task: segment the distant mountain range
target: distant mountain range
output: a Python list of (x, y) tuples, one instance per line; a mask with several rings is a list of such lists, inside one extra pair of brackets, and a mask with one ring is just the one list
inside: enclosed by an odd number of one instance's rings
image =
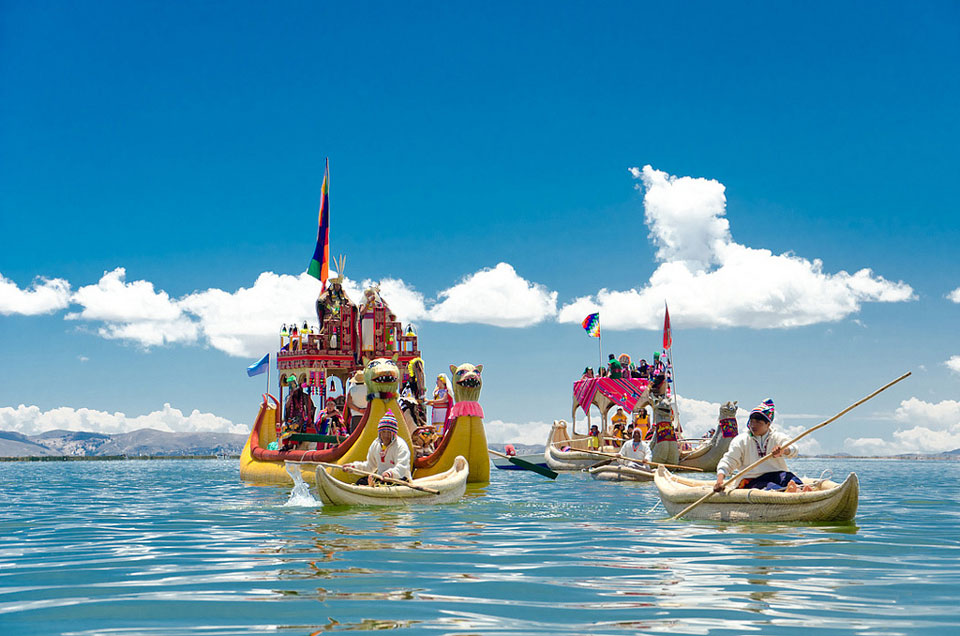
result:
[(142, 455), (163, 456), (204, 455), (238, 455), (242, 450), (248, 435), (204, 432), (188, 433), (172, 433), (146, 428), (127, 433), (109, 435), (99, 433), (58, 430), (47, 431), (39, 435), (30, 436), (8, 431), (0, 431), (0, 457), (96, 456), (138, 456)]

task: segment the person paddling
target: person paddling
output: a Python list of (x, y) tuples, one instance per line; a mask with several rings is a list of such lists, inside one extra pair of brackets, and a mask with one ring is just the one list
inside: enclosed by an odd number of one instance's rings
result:
[(638, 426), (633, 429), (633, 435), (632, 440), (625, 443), (621, 447), (619, 451), (620, 458), (618, 461), (620, 465), (635, 468), (649, 468), (649, 462), (651, 461), (652, 455), (649, 445), (643, 439), (641, 430)]
[(717, 492), (722, 490), (725, 477), (769, 454), (772, 457), (744, 475), (736, 487), (773, 490), (784, 490), (788, 492), (794, 492), (801, 489), (807, 491), (812, 488), (803, 485), (802, 480), (789, 470), (784, 459), (797, 456), (798, 452), (794, 445), (783, 449), (782, 445), (791, 440), (785, 433), (770, 430), (775, 413), (775, 407), (772, 399), (767, 399), (751, 411), (746, 430), (735, 437), (717, 466), (717, 479), (713, 490)]
[[(378, 437), (371, 445), (368, 451), (366, 461), (351, 462), (344, 465), (395, 479), (411, 480), (410, 463), (410, 450), (405, 441), (398, 436), (398, 420), (389, 409), (380, 420), (378, 424)], [(368, 478), (364, 477), (356, 483), (363, 485), (368, 485)]]

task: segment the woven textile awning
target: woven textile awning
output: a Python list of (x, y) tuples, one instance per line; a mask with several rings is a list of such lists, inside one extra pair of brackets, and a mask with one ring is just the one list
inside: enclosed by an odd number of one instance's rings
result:
[(648, 383), (647, 379), (634, 378), (626, 379), (598, 378), (580, 379), (574, 383), (574, 395), (583, 411), (587, 413), (598, 391), (606, 397), (629, 412), (632, 410)]

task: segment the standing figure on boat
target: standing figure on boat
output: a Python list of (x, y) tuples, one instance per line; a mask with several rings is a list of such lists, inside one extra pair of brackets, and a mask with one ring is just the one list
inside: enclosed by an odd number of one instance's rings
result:
[(361, 355), (371, 355), (375, 349), (375, 310), (384, 307), (384, 303), (380, 297), (378, 288), (375, 286), (369, 288), (364, 291), (364, 300), (360, 312), (361, 350)]
[(652, 439), (651, 450), (654, 463), (678, 464), (680, 452), (677, 434), (673, 424), (673, 410), (670, 398), (664, 398), (656, 401), (653, 409), (654, 415), (654, 422), (652, 426)]
[[(353, 305), (342, 289), (342, 276), (331, 280), (330, 286), (320, 293), (316, 301), (316, 311), (319, 323), (319, 333), (325, 335), (326, 320), (339, 318), (341, 312)], [(330, 348), (337, 348), (332, 341)], [(334, 334), (326, 334), (326, 335), (331, 338)]]
[[(348, 466), (394, 479), (412, 480), (410, 450), (405, 441), (398, 436), (398, 421), (391, 410), (387, 410), (379, 422), (377, 427), (378, 437), (370, 446), (365, 461), (357, 461), (344, 464)], [(370, 486), (368, 477), (364, 477), (356, 483)]]
[(346, 402), (347, 411), (349, 419), (347, 423), (349, 432), (352, 433), (360, 423), (367, 405), (367, 391), (362, 370), (357, 370), (348, 383)]
[(290, 375), (287, 379), (289, 393), (284, 406), (283, 424), (280, 437), (281, 448), (286, 450), (295, 447), (295, 443), (289, 437), (293, 434), (306, 432), (307, 427), (311, 427), (314, 421), (315, 407), (312, 400), (299, 385), (296, 376)]
[(723, 490), (723, 483), (727, 475), (732, 474), (769, 454), (771, 458), (743, 475), (735, 488), (753, 488), (794, 492), (801, 489), (805, 491), (811, 490), (811, 486), (804, 486), (801, 479), (789, 471), (784, 458), (797, 456), (798, 450), (793, 446), (782, 448), (790, 440), (785, 433), (770, 430), (775, 414), (775, 407), (772, 399), (767, 399), (751, 411), (746, 430), (735, 437), (717, 467), (717, 480), (713, 489), (718, 492)]
[(453, 403), (453, 396), (448, 384), (447, 378), (445, 374), (439, 373), (436, 380), (436, 386), (433, 395), (433, 399), (426, 402), (432, 409), (431, 423), (435, 426), (439, 426), (443, 428), (443, 434), (446, 434), (447, 423), (449, 410)]
[(619, 360), (615, 359), (614, 354), (608, 354), (608, 376), (614, 379), (618, 379), (622, 377), (622, 366)]
[(418, 357), (410, 361), (407, 366), (407, 379), (400, 387), (400, 402), (406, 424), (411, 433), (417, 429), (427, 425), (426, 409), (424, 405), (425, 381), (424, 361)]

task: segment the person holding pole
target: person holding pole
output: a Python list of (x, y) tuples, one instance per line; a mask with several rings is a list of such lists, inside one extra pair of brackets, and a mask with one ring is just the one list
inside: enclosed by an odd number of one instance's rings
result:
[[(410, 469), (410, 450), (405, 441), (398, 436), (398, 422), (396, 416), (388, 409), (378, 424), (378, 438), (371, 444), (365, 461), (358, 461), (344, 464), (344, 466), (365, 471), (393, 479), (412, 480)], [(367, 483), (368, 477), (364, 477), (356, 483), (363, 485), (374, 485)]]
[(651, 450), (647, 442), (643, 441), (642, 430), (638, 427), (634, 427), (632, 435), (632, 440), (625, 443), (621, 447), (619, 451), (620, 458), (618, 460), (620, 465), (632, 468), (640, 468), (649, 469), (649, 464), (652, 458)]
[(733, 440), (717, 467), (717, 478), (714, 488), (715, 493), (723, 490), (725, 477), (769, 454), (771, 459), (742, 475), (737, 488), (751, 488), (794, 492), (800, 490), (808, 491), (811, 487), (803, 485), (802, 480), (789, 470), (784, 458), (791, 458), (797, 456), (798, 452), (795, 446), (783, 447), (790, 440), (784, 433), (770, 430), (775, 413), (775, 407), (772, 399), (767, 399), (751, 411), (746, 431), (737, 435)]

